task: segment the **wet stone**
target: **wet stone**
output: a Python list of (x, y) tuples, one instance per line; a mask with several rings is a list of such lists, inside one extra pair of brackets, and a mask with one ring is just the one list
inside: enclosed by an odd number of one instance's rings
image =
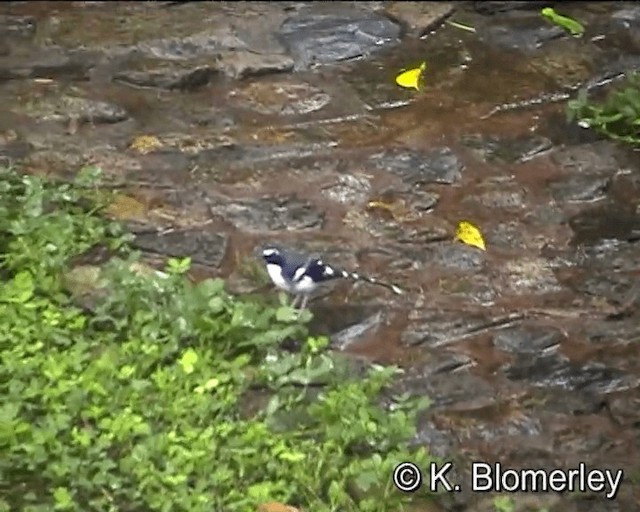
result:
[(550, 262), (542, 258), (530, 257), (524, 257), (519, 259), (506, 262), (501, 270), (501, 274), (505, 277), (507, 289), (514, 293), (521, 294), (538, 294), (553, 293), (563, 290), (554, 273)]
[(599, 141), (601, 142), (568, 147), (555, 150), (551, 155), (552, 162), (568, 173), (573, 173), (583, 175), (590, 175), (601, 176), (606, 175), (613, 176), (620, 166), (618, 159), (620, 154), (615, 144), (608, 141)]
[(398, 176), (406, 183), (411, 185), (432, 183), (433, 184), (453, 184), (461, 179), (464, 165), (448, 146), (427, 152), (420, 152), (405, 150), (390, 150), (372, 155), (369, 160), (376, 168), (389, 172)]
[(468, 369), (476, 364), (473, 358), (465, 354), (443, 351), (439, 351), (430, 354), (426, 362), (417, 366), (412, 367), (408, 372), (407, 377), (415, 376), (424, 378), (431, 375), (440, 374), (445, 374), (458, 373)]
[(72, 120), (91, 123), (116, 123), (124, 121), (128, 119), (129, 115), (125, 109), (117, 105), (102, 101), (70, 96), (62, 96), (57, 98), (45, 98), (39, 101), (36, 101), (27, 107), (22, 107), (29, 116), (45, 121), (68, 122)]
[(256, 199), (233, 200), (220, 198), (211, 201), (210, 208), (212, 214), (220, 216), (232, 224), (238, 229), (251, 232), (290, 231), (309, 229), (318, 229), (323, 226), (325, 214), (316, 208), (308, 201), (298, 199), (294, 197), (265, 197)]
[(193, 90), (206, 85), (220, 75), (220, 71), (213, 65), (202, 65), (179, 62), (169, 62), (155, 63), (143, 61), (136, 63), (136, 67), (144, 69), (134, 69), (122, 70), (114, 74), (113, 79), (118, 82), (137, 87), (145, 87), (172, 90)]
[(226, 235), (200, 230), (172, 231), (166, 234), (158, 233), (148, 233), (136, 235), (134, 245), (143, 250), (173, 257), (190, 256), (193, 262), (208, 266), (218, 267), (224, 258), (227, 247), (227, 239)]
[(505, 352), (511, 353), (528, 354), (540, 354), (557, 349), (565, 336), (562, 331), (556, 328), (532, 325), (524, 325), (499, 331), (493, 338), (493, 344), (499, 349)]
[[(331, 347), (340, 350), (344, 350), (358, 343), (359, 340), (366, 334), (380, 325), (383, 319), (383, 315), (380, 310), (356, 323), (345, 328), (331, 335)], [(340, 307), (339, 316), (343, 315), (343, 307)]]
[(488, 15), (505, 12), (519, 10), (534, 10), (538, 11), (543, 7), (549, 4), (549, 2), (541, 1), (473, 1), (473, 9), (482, 14)]
[(12, 37), (29, 38), (35, 35), (37, 25), (35, 18), (30, 16), (8, 15), (0, 15), (0, 37), (8, 36)]
[(401, 388), (417, 396), (428, 396), (433, 402), (432, 410), (445, 408), (449, 411), (471, 411), (485, 408), (494, 404), (496, 400), (496, 391), (491, 385), (482, 379), (467, 372), (458, 372), (454, 378), (448, 374), (439, 374), (401, 380)]
[(7, 80), (41, 78), (51, 79), (60, 78), (79, 80), (87, 80), (90, 70), (94, 67), (97, 56), (86, 52), (71, 52), (63, 53), (57, 49), (45, 50), (34, 56), (29, 55), (23, 58), (9, 56), (0, 58), (0, 80)]
[(352, 9), (340, 9), (335, 7), (329, 13), (315, 12), (311, 8), (285, 20), (280, 29), (279, 38), (294, 58), (296, 69), (304, 69), (316, 64), (322, 64), (342, 61), (368, 55), (388, 44), (397, 42), (400, 35), (400, 27), (384, 16), (376, 13)]
[(338, 176), (337, 182), (322, 189), (322, 193), (327, 197), (332, 200), (342, 204), (360, 204), (365, 202), (369, 196), (371, 189), (370, 179), (366, 175), (348, 174)]
[(504, 138), (479, 134), (471, 134), (461, 137), (461, 143), (469, 148), (481, 159), (486, 162), (492, 162), (499, 161), (507, 163), (525, 162), (537, 157), (545, 154), (552, 149), (553, 145), (552, 141), (545, 137), (539, 136), (522, 136), (514, 138)]
[(455, 343), (473, 334), (492, 323), (491, 318), (482, 313), (468, 313), (462, 316), (457, 312), (441, 311), (422, 311), (415, 310), (410, 315), (410, 323), (401, 336), (402, 342), (407, 345), (423, 345), (433, 348), (441, 347)]
[(386, 11), (390, 16), (403, 22), (409, 29), (411, 34), (415, 37), (420, 37), (436, 27), (440, 22), (451, 14), (455, 9), (454, 3), (448, 2), (429, 2), (403, 1), (401, 2), (392, 2), (387, 6)]
[[(514, 187), (503, 186), (501, 190), (492, 190), (481, 193), (476, 196), (469, 197), (464, 199), (462, 203), (476, 202), (490, 209), (521, 210), (527, 206), (525, 190), (520, 188), (514, 189)], [(514, 190), (507, 190), (511, 188)]]
[(623, 390), (637, 386), (637, 378), (627, 376), (624, 372), (597, 362), (588, 363), (582, 366), (571, 362), (566, 356), (557, 353), (533, 358), (528, 353), (517, 357), (515, 361), (504, 368), (505, 375), (511, 380), (520, 381), (526, 381), (530, 386), (550, 388), (557, 387), (570, 390), (579, 390), (599, 394), (605, 394)]
[(539, 14), (518, 13), (511, 16), (507, 19), (496, 17), (494, 22), (490, 22), (484, 27), (477, 27), (479, 39), (498, 48), (509, 50), (517, 50), (527, 53), (533, 53), (548, 41), (562, 37), (565, 33), (563, 29), (555, 25), (546, 23), (541, 19)]
[(623, 241), (628, 241), (637, 240), (640, 233), (640, 215), (626, 208), (622, 208), (615, 205), (608, 205), (601, 208), (591, 209), (581, 212), (569, 219), (569, 224), (575, 235), (573, 242), (575, 244), (592, 244), (600, 240), (607, 239), (615, 239)]
[(550, 186), (552, 196), (558, 203), (569, 202), (594, 202), (605, 198), (611, 182), (610, 177), (602, 177), (575, 175), (561, 181), (553, 183)]
[(636, 50), (640, 49), (640, 7), (636, 5), (624, 8), (611, 15), (610, 22), (613, 29), (618, 36), (622, 33), (628, 38)]
[(331, 100), (331, 96), (318, 88), (303, 82), (282, 82), (254, 82), (241, 89), (234, 91), (230, 94), (231, 99), (237, 101), (241, 107), (251, 109), (265, 115), (277, 114), (287, 116), (294, 115), (303, 115), (318, 111), (327, 105)]

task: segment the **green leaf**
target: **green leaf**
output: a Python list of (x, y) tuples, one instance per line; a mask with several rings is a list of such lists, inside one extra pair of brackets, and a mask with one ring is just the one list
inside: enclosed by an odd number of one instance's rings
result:
[(193, 349), (189, 348), (183, 354), (179, 361), (179, 363), (183, 370), (186, 374), (190, 374), (194, 372), (194, 367), (198, 360), (198, 355)]
[(58, 487), (54, 490), (55, 510), (67, 510), (73, 508), (73, 500), (71, 495), (66, 487)]
[(553, 23), (565, 29), (573, 36), (582, 36), (585, 30), (583, 25), (577, 21), (569, 17), (557, 14), (554, 9), (550, 7), (546, 7), (541, 10), (541, 15)]

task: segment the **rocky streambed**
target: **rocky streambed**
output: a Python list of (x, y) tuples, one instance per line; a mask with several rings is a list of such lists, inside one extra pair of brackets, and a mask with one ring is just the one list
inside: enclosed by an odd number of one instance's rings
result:
[[(571, 467), (624, 468), (625, 476), (616, 500), (584, 493), (511, 495), (514, 510), (625, 511), (640, 510), (640, 312), (640, 154), (565, 121), (565, 104), (581, 87), (597, 91), (640, 67), (640, 9), (635, 2), (566, 3), (561, 11), (582, 21), (588, 32), (577, 39), (540, 17), (541, 2), (5, 2), (0, 8), (0, 158), (29, 172), (69, 178), (85, 165), (99, 166), (119, 195), (111, 213), (129, 224), (150, 263), (171, 255), (191, 255), (195, 277), (223, 275), (237, 293), (255, 291), (256, 285), (242, 270), (257, 244), (276, 241), (324, 253), (327, 260), (404, 285), (409, 292), (398, 299), (370, 287), (339, 284), (313, 302), (315, 332), (331, 334), (335, 348), (376, 362), (400, 364), (407, 369), (400, 386), (434, 400), (417, 439), (436, 455), (457, 460), (461, 479), (470, 460), (497, 462), (509, 467)], [(494, 510), (494, 496), (462, 491), (439, 499), (440, 510)], [(452, 240), (459, 220), (470, 220), (484, 231), (486, 253)], [(399, 88), (393, 81), (398, 71), (427, 62), (424, 86), (418, 91)], [(475, 28), (473, 33), (445, 23), (453, 20)]]

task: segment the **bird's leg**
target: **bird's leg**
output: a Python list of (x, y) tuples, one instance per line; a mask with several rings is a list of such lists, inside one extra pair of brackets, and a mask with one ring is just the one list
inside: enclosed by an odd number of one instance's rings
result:
[(300, 307), (299, 310), (302, 311), (305, 309), (308, 301), (309, 295), (306, 294), (302, 296), (302, 302)]
[(291, 307), (295, 309), (297, 305), (298, 301), (300, 297), (300, 295), (294, 295), (293, 301), (291, 303)]

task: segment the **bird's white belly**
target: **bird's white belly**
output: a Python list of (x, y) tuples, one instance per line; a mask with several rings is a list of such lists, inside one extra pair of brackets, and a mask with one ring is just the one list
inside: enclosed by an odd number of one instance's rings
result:
[(279, 265), (271, 264), (267, 264), (267, 272), (273, 283), (279, 288), (290, 293), (297, 294), (308, 294), (316, 289), (317, 285), (312, 279), (306, 276), (298, 281), (292, 283), (286, 280), (283, 276), (281, 267)]
[(293, 291), (291, 287), (287, 281), (283, 276), (281, 267), (279, 265), (271, 264), (267, 264), (267, 271), (270, 278), (275, 285), (279, 288), (286, 291), (291, 292)]

